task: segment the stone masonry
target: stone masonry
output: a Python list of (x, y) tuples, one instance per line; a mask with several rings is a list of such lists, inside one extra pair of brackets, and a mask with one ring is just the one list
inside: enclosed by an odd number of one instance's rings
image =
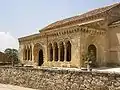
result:
[(46, 68), (42, 69), (24, 68), (16, 68), (4, 67), (0, 67), (0, 83), (16, 85), (24, 87), (27, 87), (42, 90), (120, 90), (120, 74), (118, 73), (112, 73), (94, 72), (89, 72), (85, 71), (75, 70), (72, 71), (71, 69), (69, 70), (54, 69)]

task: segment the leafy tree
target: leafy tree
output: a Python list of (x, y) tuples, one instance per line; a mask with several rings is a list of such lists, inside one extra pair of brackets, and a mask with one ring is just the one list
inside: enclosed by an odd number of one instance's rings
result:
[(84, 61), (84, 64), (88, 65), (88, 63), (91, 67), (95, 67), (96, 65), (96, 58), (95, 54), (93, 50), (91, 50), (91, 51), (86, 53), (85, 55), (84, 53), (82, 57)]
[(8, 54), (9, 59), (10, 57), (11, 59), (12, 66), (15, 66), (13, 65), (19, 62), (18, 55), (18, 50), (16, 49), (7, 48), (4, 52), (7, 56)]

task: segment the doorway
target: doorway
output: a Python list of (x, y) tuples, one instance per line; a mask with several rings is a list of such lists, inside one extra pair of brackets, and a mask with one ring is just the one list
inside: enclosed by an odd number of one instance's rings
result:
[(41, 66), (43, 63), (43, 50), (41, 48), (39, 51), (39, 56), (38, 60), (39, 58), (38, 62), (38, 66)]
[(91, 44), (90, 44), (88, 48), (88, 53), (90, 57), (90, 59), (92, 62), (92, 66), (95, 67), (96, 65), (96, 55), (97, 53), (96, 52), (97, 50), (95, 45)]

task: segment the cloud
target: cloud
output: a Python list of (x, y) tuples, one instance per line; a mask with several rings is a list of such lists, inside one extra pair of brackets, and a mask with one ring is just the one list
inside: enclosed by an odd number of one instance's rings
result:
[(0, 32), (0, 51), (3, 51), (7, 48), (13, 48), (18, 49), (18, 40), (12, 36), (9, 32), (5, 33), (7, 32)]

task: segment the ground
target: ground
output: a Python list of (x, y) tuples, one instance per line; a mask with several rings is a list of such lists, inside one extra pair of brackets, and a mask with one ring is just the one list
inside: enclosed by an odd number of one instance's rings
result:
[(35, 89), (27, 88), (16, 86), (5, 84), (0, 84), (0, 90), (37, 90)]
[[(92, 71), (105, 72), (116, 73), (120, 73), (120, 67), (116, 67), (112, 68), (113, 67), (109, 68), (111, 67), (102, 67), (98, 68), (93, 68)], [(61, 69), (65, 70), (78, 71), (81, 69), (77, 68), (69, 68), (57, 67), (53, 67), (49, 69), (56, 69), (60, 70)]]
[(112, 68), (104, 67), (100, 67), (102, 68), (94, 69), (96, 71), (109, 72), (116, 73), (120, 73), (120, 67)]

